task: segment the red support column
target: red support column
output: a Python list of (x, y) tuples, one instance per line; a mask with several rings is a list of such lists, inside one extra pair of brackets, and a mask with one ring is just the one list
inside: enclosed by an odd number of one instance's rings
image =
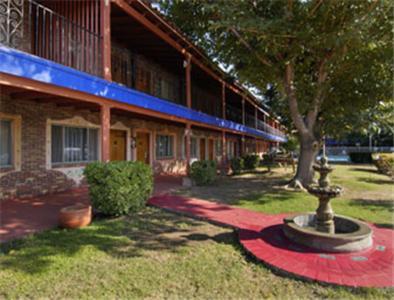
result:
[(187, 106), (188, 108), (192, 108), (192, 102), (191, 83), (191, 56), (188, 52), (186, 55), (186, 70), (185, 74), (186, 78), (186, 100)]
[(186, 171), (188, 177), (190, 174), (190, 168), (191, 150), (191, 124), (188, 122), (186, 125), (186, 142), (185, 146), (186, 158)]
[(246, 99), (242, 98), (242, 124), (245, 125), (245, 100)]
[[(191, 55), (188, 53), (186, 53), (186, 64), (185, 68), (186, 68), (185, 72), (186, 82), (186, 101), (187, 107), (191, 109), (192, 107), (192, 102), (191, 81)], [(190, 169), (191, 147), (191, 125), (188, 121), (186, 124), (186, 142), (185, 146), (186, 158), (186, 171), (188, 177), (190, 174)]]
[(102, 45), (102, 57), (103, 77), (105, 80), (112, 81), (111, 64), (111, 36), (110, 23), (111, 5), (110, 0), (101, 0), (101, 23)]
[(101, 160), (104, 162), (108, 162), (110, 159), (110, 107), (107, 105), (102, 105), (101, 108)]
[(222, 132), (222, 154), (221, 169), (221, 173), (222, 175), (226, 175), (227, 163), (227, 151), (226, 134), (224, 130)]

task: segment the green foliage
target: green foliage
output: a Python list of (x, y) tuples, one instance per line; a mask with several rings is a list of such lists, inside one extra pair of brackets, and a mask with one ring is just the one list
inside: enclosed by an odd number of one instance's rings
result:
[(394, 178), (394, 155), (393, 153), (387, 154), (389, 153), (382, 154), (384, 153), (379, 153), (374, 157), (373, 161), (379, 172), (379, 173), (384, 174), (393, 178)]
[[(392, 55), (393, 51), (392, 38), (393, 2), (388, 0), (376, 1), (343, 0), (309, 1), (266, 0), (262, 1), (194, 0), (164, 1), (162, 6), (167, 16), (214, 59), (228, 67), (232, 75), (247, 86), (257, 88), (268, 100), (273, 109), (286, 120), (291, 120), (294, 127), (295, 119), (309, 129), (309, 134), (318, 139), (324, 134), (337, 137), (354, 128), (368, 127), (372, 120), (359, 116), (368, 110), (374, 112), (384, 103), (392, 103), (393, 75)], [(289, 65), (293, 66), (294, 74), (291, 84), (297, 104), (292, 114), (288, 100), (290, 94), (284, 83), (286, 69)], [(372, 114), (375, 121), (382, 118), (377, 114)], [(299, 125), (295, 128), (299, 130), (303, 127)]]
[(217, 174), (217, 165), (215, 161), (207, 160), (200, 160), (202, 161), (197, 161), (192, 164), (190, 170), (190, 175), (191, 177), (197, 185), (206, 185), (211, 184), (216, 180)]
[(244, 168), (244, 159), (241, 157), (233, 157), (230, 162), (232, 171), (233, 171), (233, 174), (236, 175), (240, 174), (241, 172)]
[(356, 163), (372, 163), (372, 157), (371, 153), (367, 152), (368, 153), (350, 152), (349, 155), (351, 162)]
[(294, 152), (299, 149), (299, 143), (298, 139), (294, 136), (288, 136), (288, 138), (287, 142), (283, 143), (282, 146), (287, 152)]
[(247, 170), (255, 170), (259, 165), (260, 159), (258, 155), (252, 154), (248, 154), (250, 155), (246, 155), (243, 157), (244, 163), (244, 168)]
[(141, 162), (119, 161), (121, 162), (111, 162), (107, 163), (99, 162), (95, 162), (90, 164), (85, 168), (84, 173), (89, 184), (89, 191), (91, 200), (94, 208), (98, 211), (105, 214), (118, 216), (129, 213), (131, 211), (137, 211), (144, 207), (148, 198), (153, 190), (153, 176), (151, 167)]

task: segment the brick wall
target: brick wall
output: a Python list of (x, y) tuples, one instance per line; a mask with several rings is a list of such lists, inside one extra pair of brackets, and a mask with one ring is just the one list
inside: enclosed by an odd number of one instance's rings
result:
[(22, 119), (21, 126), (21, 171), (9, 170), (0, 172), (0, 199), (15, 197), (28, 197), (65, 190), (75, 186), (75, 182), (69, 178), (63, 173), (55, 169), (46, 170), (46, 124), (47, 118), (56, 119), (66, 119), (78, 115), (90, 121), (98, 124), (98, 114), (95, 115), (88, 111), (78, 111), (68, 107), (60, 109), (53, 104), (11, 99), (1, 94), (1, 112), (8, 114), (21, 115)]

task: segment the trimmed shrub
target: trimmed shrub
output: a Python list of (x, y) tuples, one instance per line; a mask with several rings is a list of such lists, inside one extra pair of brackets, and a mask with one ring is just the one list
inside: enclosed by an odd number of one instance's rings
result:
[(377, 154), (375, 160), (374, 158), (374, 163), (378, 170), (378, 172), (386, 175), (392, 178), (394, 178), (394, 154)]
[(257, 155), (253, 155), (254, 154), (250, 155), (246, 155), (243, 157), (244, 163), (244, 168), (247, 170), (252, 170), (256, 169), (259, 165), (259, 156)]
[(351, 152), (353, 153), (349, 153), (349, 155), (351, 162), (356, 163), (372, 163), (372, 157), (371, 153), (361, 153)]
[(144, 207), (148, 198), (153, 190), (153, 175), (151, 167), (141, 162), (120, 161), (107, 163), (99, 162), (95, 162), (87, 165), (84, 171), (89, 187), (89, 191), (92, 203), (94, 209), (104, 214), (116, 216), (123, 215), (133, 211), (137, 211)]
[(241, 172), (244, 168), (244, 162), (243, 158), (239, 157), (235, 158), (232, 158), (230, 162), (232, 171), (234, 175), (240, 174)]
[(217, 176), (217, 165), (215, 161), (207, 160), (203, 160), (201, 161), (197, 161), (192, 164), (190, 170), (190, 175), (191, 177), (197, 185), (206, 185), (210, 184), (214, 182)]

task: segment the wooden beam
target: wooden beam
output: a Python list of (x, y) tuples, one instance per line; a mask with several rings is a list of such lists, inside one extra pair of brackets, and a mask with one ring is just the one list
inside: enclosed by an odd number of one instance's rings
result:
[(23, 100), (36, 99), (53, 98), (53, 95), (50, 95), (37, 92), (27, 91), (17, 91), (19, 92), (11, 93), (10, 96), (14, 99)]
[(190, 174), (190, 170), (191, 152), (191, 126), (190, 122), (187, 122), (186, 125), (186, 130), (185, 134), (186, 140), (185, 150), (186, 154), (186, 173), (188, 177)]
[(185, 69), (186, 73), (186, 103), (188, 108), (192, 108), (192, 100), (191, 81), (191, 55), (187, 53), (186, 56), (186, 65)]
[(101, 108), (100, 112), (101, 124), (101, 160), (104, 162), (109, 162), (110, 160), (110, 113), (111, 109), (109, 105), (102, 105)]
[(227, 171), (227, 148), (226, 137), (226, 133), (223, 129), (222, 134), (222, 152), (221, 169), (221, 173), (222, 175), (226, 175)]
[(242, 98), (242, 124), (245, 125), (245, 100), (246, 99)]
[(110, 9), (111, 7), (110, 0), (101, 0), (101, 23), (100, 21), (101, 27), (101, 32), (103, 37), (102, 40), (102, 58), (103, 74), (103, 78), (109, 81), (112, 81), (111, 64), (111, 34)]

